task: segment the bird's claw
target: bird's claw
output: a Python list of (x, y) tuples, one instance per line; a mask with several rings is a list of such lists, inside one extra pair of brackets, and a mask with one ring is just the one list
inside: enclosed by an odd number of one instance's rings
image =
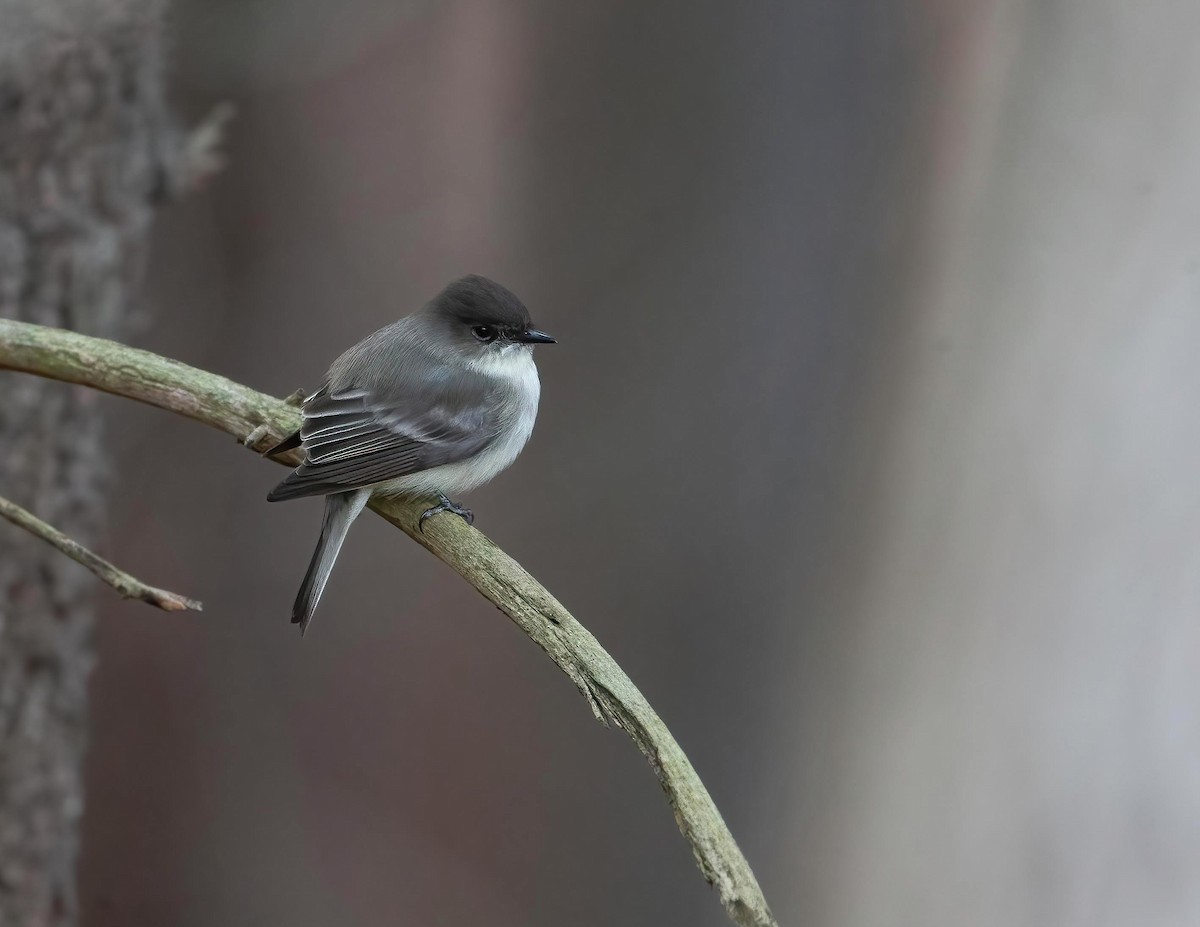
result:
[(468, 525), (473, 525), (475, 515), (472, 511), (453, 502), (444, 494), (438, 493), (439, 504), (426, 510), (420, 517), (418, 524), (419, 530), (424, 531), (424, 522), (429, 518), (441, 512), (448, 512), (462, 517)]

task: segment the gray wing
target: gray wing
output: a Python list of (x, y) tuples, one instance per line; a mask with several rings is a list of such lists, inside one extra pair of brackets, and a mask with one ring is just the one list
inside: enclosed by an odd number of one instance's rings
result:
[(429, 375), (408, 378), (391, 387), (329, 383), (305, 402), (299, 438), (306, 460), (268, 495), (269, 501), (352, 490), (469, 458), (485, 448), (494, 438), (498, 429), (497, 403), (488, 379), (464, 372)]

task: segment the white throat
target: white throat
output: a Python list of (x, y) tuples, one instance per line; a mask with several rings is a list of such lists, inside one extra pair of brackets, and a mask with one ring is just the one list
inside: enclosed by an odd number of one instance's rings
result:
[(490, 376), (507, 379), (522, 379), (528, 377), (530, 368), (534, 368), (532, 353), (528, 346), (519, 344), (506, 344), (497, 349), (489, 349), (466, 361), (466, 366), (474, 371)]

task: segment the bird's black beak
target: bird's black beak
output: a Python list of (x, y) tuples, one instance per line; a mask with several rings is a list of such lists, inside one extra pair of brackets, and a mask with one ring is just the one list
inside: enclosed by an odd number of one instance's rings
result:
[(531, 328), (529, 328), (517, 336), (516, 340), (521, 343), (531, 344), (544, 343), (556, 343), (556, 339), (547, 333)]

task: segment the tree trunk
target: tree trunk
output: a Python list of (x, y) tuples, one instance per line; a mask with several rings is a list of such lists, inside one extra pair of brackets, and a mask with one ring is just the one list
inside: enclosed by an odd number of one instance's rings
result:
[[(162, 101), (161, 3), (156, 0), (126, 0), (97, 4), (83, 0), (4, 0), (0, 5), (0, 315), (115, 338), (127, 337), (155, 196), (170, 189), (167, 153), (179, 150)], [(95, 584), (83, 568), (11, 526), (0, 526), (0, 925), (69, 925), (78, 921), (74, 874), (83, 801), (81, 777), (87, 730), (87, 680), (92, 663), (92, 597)], [(93, 543), (102, 523), (107, 472), (102, 423), (93, 393), (29, 377), (5, 374), (0, 381), (0, 469), (4, 494), (85, 543)]]

